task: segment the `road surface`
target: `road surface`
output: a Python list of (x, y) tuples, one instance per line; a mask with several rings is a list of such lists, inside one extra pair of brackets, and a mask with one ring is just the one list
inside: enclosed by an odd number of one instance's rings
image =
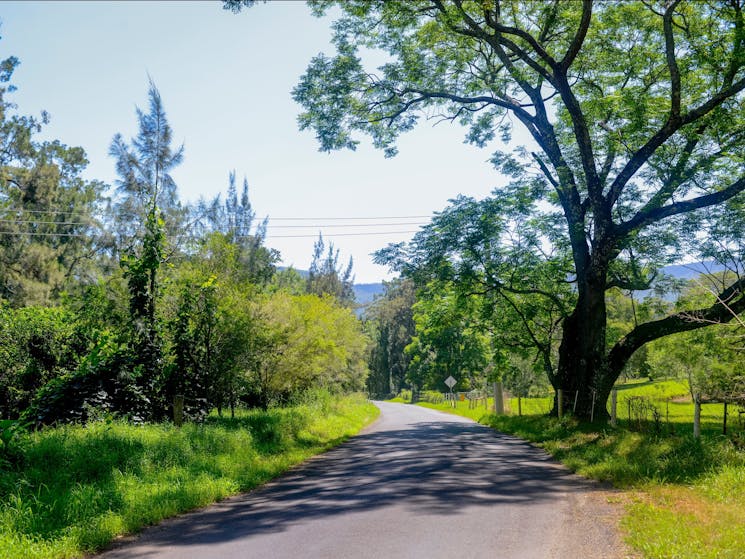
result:
[(429, 559), (494, 558), (498, 559), (603, 558), (624, 557), (615, 528), (616, 510), (608, 504), (607, 493), (565, 469), (539, 450), (517, 439), (500, 434), (464, 418), (409, 405), (378, 403), (382, 417), (358, 436), (255, 491), (222, 502), (213, 506), (167, 521), (102, 555), (100, 559), (251, 559), (315, 558), (336, 559)]

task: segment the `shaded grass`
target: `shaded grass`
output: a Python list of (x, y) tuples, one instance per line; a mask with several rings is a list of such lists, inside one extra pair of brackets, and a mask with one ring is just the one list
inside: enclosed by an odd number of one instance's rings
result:
[[(531, 403), (523, 399), (523, 416), (497, 416), (480, 409), (468, 409), (467, 403), (460, 403), (454, 408), (447, 405), (419, 404), (427, 407), (469, 417), (500, 431), (518, 436), (543, 448), (574, 471), (589, 478), (611, 483), (624, 490), (621, 499), (627, 508), (622, 524), (628, 543), (644, 557), (658, 559), (742, 559), (745, 555), (745, 452), (735, 447), (730, 439), (721, 435), (722, 405), (705, 404), (702, 419), (702, 439), (695, 439), (691, 436), (693, 407), (689, 402), (670, 402), (670, 420), (658, 434), (651, 422), (644, 423), (642, 431), (632, 431), (623, 427), (615, 428), (605, 425), (581, 423), (569, 417), (561, 419), (524, 413)], [(648, 396), (658, 402), (681, 395), (679, 391), (686, 384), (667, 381), (659, 387), (649, 384), (622, 387), (626, 394)], [(546, 402), (533, 403), (536, 408), (545, 408)], [(512, 412), (517, 410), (511, 401)]]
[(8, 559), (77, 557), (103, 548), (118, 535), (133, 532), (170, 516), (217, 501), (235, 493), (248, 490), (280, 474), (298, 463), (343, 441), (377, 416), (378, 409), (360, 396), (333, 400), (325, 397), (288, 408), (265, 411), (239, 411), (235, 419), (211, 416), (204, 425), (187, 424), (179, 429), (170, 424), (135, 426), (118, 421), (93, 423), (86, 426), (66, 426), (27, 435), (21, 439), (21, 463), (15, 468), (0, 469), (0, 557)]

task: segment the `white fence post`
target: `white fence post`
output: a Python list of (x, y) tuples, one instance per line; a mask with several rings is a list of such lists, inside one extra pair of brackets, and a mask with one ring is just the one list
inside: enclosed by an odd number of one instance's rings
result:
[(591, 423), (594, 422), (594, 412), (596, 400), (596, 392), (593, 388), (592, 393), (591, 416)]

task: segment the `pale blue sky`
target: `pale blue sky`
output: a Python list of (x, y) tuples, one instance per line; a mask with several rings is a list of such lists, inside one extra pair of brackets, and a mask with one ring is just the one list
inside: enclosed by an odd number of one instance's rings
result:
[[(185, 144), (185, 161), (174, 173), (183, 201), (225, 192), (230, 169), (248, 178), (252, 202), (259, 215), (271, 218), (268, 245), (281, 251), (284, 264), (306, 269), (319, 228), (340, 249), (344, 259), (354, 256), (357, 283), (376, 282), (390, 277), (385, 268), (372, 264), (370, 253), (390, 243), (409, 239), (410, 233), (373, 235), (369, 232), (415, 230), (411, 225), (380, 226), (381, 220), (355, 221), (323, 221), (317, 218), (353, 218), (387, 216), (429, 216), (458, 194), (485, 197), (501, 177), (486, 163), (491, 152), (463, 144), (464, 130), (456, 125), (424, 123), (400, 140), (398, 157), (387, 160), (365, 140), (356, 152), (320, 153), (312, 132), (298, 132), (296, 118), (301, 108), (292, 101), (290, 93), (312, 56), (322, 51), (331, 54), (329, 20), (313, 19), (304, 3), (297, 1), (268, 2), (236, 15), (222, 10), (220, 2), (0, 2), (0, 57), (15, 55), (22, 61), (13, 79), (19, 90), (11, 96), (23, 114), (37, 114), (45, 108), (53, 119), (44, 134), (70, 144), (84, 147), (91, 162), (86, 176), (113, 183), (116, 174), (107, 150), (115, 132), (130, 138), (136, 131), (135, 105), (146, 108), (147, 76), (151, 75), (161, 93), (176, 140)], [(377, 227), (325, 227), (325, 225), (372, 223)], [(309, 229), (280, 227), (310, 223)], [(423, 220), (390, 219), (391, 224)], [(288, 238), (284, 235), (310, 235), (303, 238)], [(286, 218), (303, 218), (307, 221), (290, 221)], [(358, 235), (332, 237), (338, 233)]]

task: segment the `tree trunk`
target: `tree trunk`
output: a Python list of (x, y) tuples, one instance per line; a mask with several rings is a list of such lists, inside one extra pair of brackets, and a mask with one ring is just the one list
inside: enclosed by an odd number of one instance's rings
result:
[[(566, 404), (571, 403), (575, 416), (588, 420), (594, 415), (594, 419), (608, 420), (609, 416), (606, 404), (615, 381), (623, 366), (616, 372), (611, 370), (606, 359), (606, 321), (607, 317), (605, 295), (607, 284), (605, 268), (593, 273), (583, 282), (578, 278), (580, 286), (577, 305), (571, 315), (564, 320), (562, 338), (559, 350), (559, 360), (554, 389), (563, 389)], [(558, 403), (555, 396), (553, 415), (558, 414)]]

